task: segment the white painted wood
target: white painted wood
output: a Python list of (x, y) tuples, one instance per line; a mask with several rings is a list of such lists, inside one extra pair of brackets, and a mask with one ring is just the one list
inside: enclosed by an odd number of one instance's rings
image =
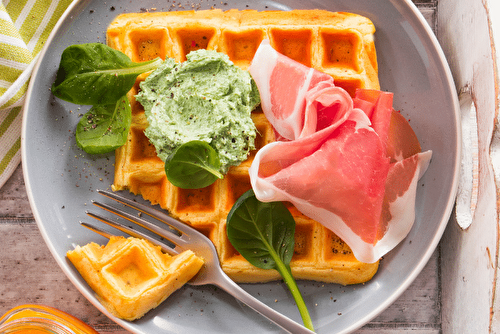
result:
[[(497, 194), (496, 200), (497, 210), (497, 218), (500, 211), (498, 197), (500, 186), (500, 131), (499, 127), (500, 123), (500, 40), (500, 1), (489, 1), (486, 6), (490, 19), (490, 29), (493, 58), (496, 63), (495, 83), (496, 83), (495, 92), (496, 90), (495, 113), (496, 117), (495, 122), (495, 129), (492, 142), (491, 151), (492, 162), (495, 175)], [(497, 243), (497, 249), (495, 255), (495, 260), (493, 264), (496, 271), (495, 281), (493, 284), (494, 294), (492, 302), (491, 310), (490, 333), (500, 333), (500, 280), (499, 256), (500, 250)]]
[[(445, 52), (455, 79), (457, 91), (465, 87), (469, 87), (477, 111), (479, 173), (478, 202), (471, 226), (466, 230), (462, 230), (455, 221), (451, 221), (441, 243), (442, 253), (441, 269), (442, 273), (442, 325), (443, 333), (490, 333), (498, 332), (498, 323), (494, 324), (491, 319), (497, 320), (498, 307), (492, 303), (496, 293), (498, 262), (498, 214), (497, 199), (498, 189), (496, 185), (495, 171), (500, 165), (495, 157), (498, 144), (498, 134), (495, 126), (498, 126), (498, 75), (495, 71), (495, 64), (498, 60), (494, 53), (491, 25), (493, 18), (488, 6), (493, 3), (498, 7), (498, 0), (440, 0), (438, 6), (438, 38)], [(496, 20), (500, 19), (497, 11)]]
[(460, 176), (459, 185), (457, 195), (455, 211), (455, 215), (457, 222), (462, 229), (466, 229), (471, 225), (476, 210), (479, 182), (478, 140), (477, 117), (476, 108), (469, 87), (464, 87), (459, 95), (461, 114), (462, 136), (462, 152)]

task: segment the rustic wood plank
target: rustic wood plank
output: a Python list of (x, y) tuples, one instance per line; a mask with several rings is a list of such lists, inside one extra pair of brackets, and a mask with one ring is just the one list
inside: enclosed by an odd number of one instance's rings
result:
[(20, 165), (0, 190), (0, 218), (31, 218), (33, 217), (28, 198), (22, 172), (22, 168)]
[[(472, 188), (477, 187), (477, 200), (468, 200), (472, 221), (470, 226), (464, 230), (458, 225), (455, 215), (448, 226), (442, 242), (442, 313), (442, 329), (444, 333), (499, 333), (498, 314), (500, 310), (498, 303), (499, 289), (499, 212), (500, 174), (498, 169), (500, 165), (499, 156), (499, 106), (498, 93), (500, 88), (498, 72), (498, 36), (492, 35), (494, 32), (492, 22), (497, 22), (499, 12), (491, 11), (490, 5), (498, 4), (498, 0), (474, 1), (441, 1), (438, 12), (438, 35), (454, 77), (454, 82), (462, 98), (470, 94), (474, 104), (476, 125), (463, 129), (477, 134), (477, 142), (469, 141), (466, 145), (477, 146), (477, 172), (472, 168), (463, 172), (473, 180), (477, 176), (476, 184), (463, 184)], [(469, 113), (470, 103), (464, 103), (463, 115)]]

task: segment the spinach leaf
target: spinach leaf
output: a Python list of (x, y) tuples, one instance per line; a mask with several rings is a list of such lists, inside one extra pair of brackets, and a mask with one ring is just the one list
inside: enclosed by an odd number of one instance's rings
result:
[(223, 175), (219, 172), (221, 165), (218, 154), (207, 142), (195, 140), (186, 143), (178, 147), (167, 159), (165, 163), (165, 170), (168, 180), (175, 186), (185, 189), (196, 189), (205, 187), (210, 185), (218, 179), (222, 179)]
[(115, 104), (103, 105), (94, 105), (80, 120), (77, 126), (76, 133), (76, 141), (79, 147), (89, 154), (100, 154), (110, 152), (126, 143), (128, 133), (131, 123), (131, 108), (128, 98), (124, 95)]
[(314, 331), (310, 316), (291, 271), (289, 264), (293, 255), (294, 247), (295, 221), (290, 212), (282, 202), (272, 202), (268, 203), (260, 202), (256, 197), (253, 190), (249, 190), (238, 199), (228, 214), (226, 226), (228, 239), (236, 250), (248, 261), (253, 265), (262, 269), (275, 269), (280, 273), (294, 298), (305, 326)]
[(71, 103), (87, 105), (100, 105), (113, 104), (132, 88), (138, 75), (156, 69), (163, 61), (159, 58), (146, 62), (137, 63), (131, 61), (128, 56), (101, 43), (89, 43), (69, 46), (63, 51), (56, 79), (52, 86), (52, 92), (55, 96)]

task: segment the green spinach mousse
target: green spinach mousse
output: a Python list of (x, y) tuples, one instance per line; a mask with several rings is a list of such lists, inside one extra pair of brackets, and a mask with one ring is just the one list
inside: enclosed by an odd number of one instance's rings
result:
[(155, 147), (158, 155), (164, 162), (177, 147), (190, 141), (199, 140), (206, 142), (218, 152), (221, 164), (221, 172), (226, 173), (230, 166), (238, 165), (247, 158), (249, 151), (255, 148), (254, 141), (256, 134), (255, 126), (251, 118), (251, 112), (261, 102), (257, 87), (249, 73), (235, 66), (225, 54), (206, 50), (197, 50), (188, 54), (185, 62), (177, 63), (172, 59), (167, 59), (139, 85), (141, 89), (136, 98), (144, 107), (149, 125), (145, 131), (146, 136)]

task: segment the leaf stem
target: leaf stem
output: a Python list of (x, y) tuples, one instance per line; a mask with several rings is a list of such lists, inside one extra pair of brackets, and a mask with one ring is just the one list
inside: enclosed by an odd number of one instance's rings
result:
[[(305, 303), (299, 289), (293, 276), (291, 270), (290, 266), (281, 259), (272, 246), (268, 243), (266, 238), (262, 235), (261, 231), (257, 227), (257, 230), (264, 243), (268, 249), (270, 254), (273, 258), (275, 262), (275, 268), (281, 275), (284, 281), (288, 287), (295, 301), (305, 327), (313, 331), (314, 331), (313, 323)], [(257, 225), (257, 221), (251, 221), (256, 227)]]
[(304, 326), (314, 332), (312, 321), (305, 303), (290, 269), (290, 263), (294, 247), (295, 221), (287, 207), (282, 202), (262, 203), (257, 198), (251, 188), (237, 200), (228, 214), (226, 227), (228, 239), (238, 252), (253, 265), (262, 269), (274, 269), (278, 271), (292, 294), (303, 321)]
[(290, 266), (286, 264), (281, 261), (276, 262), (277, 269), (280, 273), (288, 287), (296, 303), (304, 324), (304, 326), (314, 332), (313, 324), (306, 305), (294, 278), (291, 272)]

